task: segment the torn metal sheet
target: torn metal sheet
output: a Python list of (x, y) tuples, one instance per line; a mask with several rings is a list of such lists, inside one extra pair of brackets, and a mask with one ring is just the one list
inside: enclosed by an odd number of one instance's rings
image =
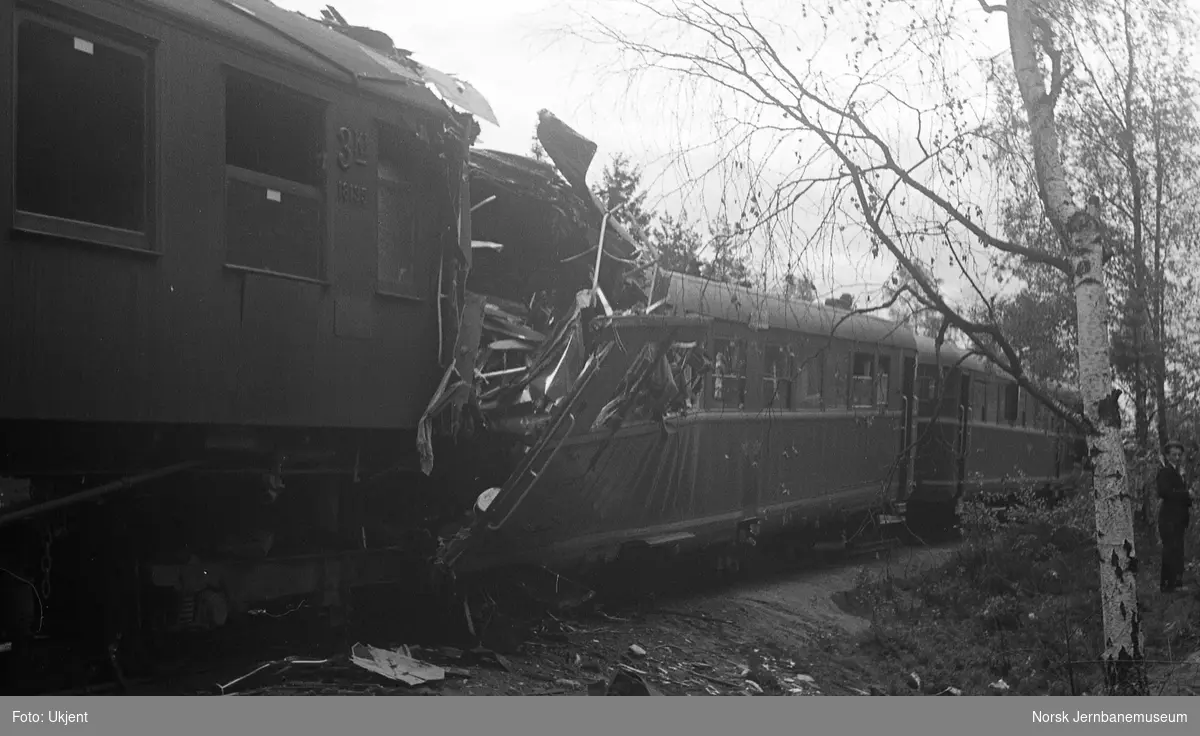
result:
[(448, 403), (445, 399), (450, 380), (455, 370), (453, 364), (445, 369), (442, 378), (418, 424), (417, 433), (417, 443), (421, 461), (422, 471), (427, 475), (431, 474), (433, 469), (432, 418)]
[(587, 190), (586, 175), (598, 149), (597, 144), (581, 135), (550, 112), (544, 109), (538, 112), (537, 136), (546, 152), (570, 184), (577, 190)]
[(499, 351), (521, 351), (526, 352), (534, 350), (536, 346), (533, 343), (514, 339), (502, 339), (494, 342), (489, 345), (489, 349)]
[(363, 53), (392, 74), (402, 79), (406, 79), (416, 84), (424, 84), (426, 81), (411, 62), (407, 64), (401, 64), (397, 60), (375, 50), (360, 41)]
[(446, 673), (444, 668), (413, 658), (409, 649), (403, 646), (393, 650), (386, 650), (357, 643), (352, 647), (350, 659), (352, 663), (362, 668), (390, 679), (414, 686), (444, 680)]
[(445, 100), (458, 107), (499, 127), (499, 123), (491, 106), (479, 91), (466, 81), (423, 65), (420, 65), (420, 72), (426, 83), (432, 86)]
[[(467, 382), (472, 382), (476, 358), (483, 335), (486, 300), (480, 295), (466, 292), (465, 301), (459, 330), (454, 350), (454, 365), (459, 378)], [(459, 414), (465, 401), (465, 395), (454, 399), (455, 413), (454, 421), (457, 422)]]

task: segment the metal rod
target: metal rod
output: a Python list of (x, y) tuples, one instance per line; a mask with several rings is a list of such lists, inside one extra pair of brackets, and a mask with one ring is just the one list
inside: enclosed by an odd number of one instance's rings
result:
[(491, 195), (480, 202), (470, 207), (470, 211), (473, 212), (477, 210), (487, 204), (497, 199), (497, 195)]
[(20, 509), (0, 517), (0, 527), (24, 519), (91, 500), (153, 480), (174, 474), (199, 465), (200, 461), (188, 461), (138, 475), (131, 476), (65, 497), (45, 502), (32, 507)]
[(597, 249), (597, 254), (594, 269), (592, 287), (592, 293), (589, 302), (589, 306), (595, 301), (598, 288), (598, 284), (600, 275), (601, 259), (603, 255), (604, 248), (603, 247), (608, 221), (611, 215), (611, 211), (604, 213), (602, 221)]

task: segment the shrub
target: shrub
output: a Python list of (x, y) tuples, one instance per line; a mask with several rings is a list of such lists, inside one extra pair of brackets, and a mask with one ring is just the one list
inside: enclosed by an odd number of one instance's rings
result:
[[(871, 629), (860, 644), (873, 654), (882, 670), (899, 681), (916, 668), (926, 682), (958, 686), (967, 694), (986, 694), (996, 678), (1004, 678), (1013, 694), (1075, 694), (1100, 691), (1104, 676), (1098, 663), (1103, 651), (1102, 619), (1098, 591), (1098, 565), (1093, 541), (1094, 507), (1089, 492), (1057, 498), (1024, 482), (1000, 494), (977, 495), (960, 505), (962, 545), (949, 564), (916, 577), (902, 587), (890, 577), (872, 584), (862, 580), (856, 595), (874, 603)], [(1195, 601), (1161, 599), (1157, 591), (1158, 565), (1153, 563), (1139, 570), (1139, 593), (1146, 630), (1148, 660), (1181, 659), (1200, 646)], [(1155, 557), (1157, 546), (1140, 537), (1137, 541), (1142, 558)]]

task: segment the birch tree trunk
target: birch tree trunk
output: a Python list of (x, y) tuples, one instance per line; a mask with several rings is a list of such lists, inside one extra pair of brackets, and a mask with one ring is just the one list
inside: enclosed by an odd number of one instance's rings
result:
[[(1065, 76), (1051, 25), (1030, 0), (1009, 0), (1007, 7), (1009, 37), (1016, 78), (1028, 118), (1038, 186), (1046, 212), (1061, 239), (1071, 265), (1077, 310), (1080, 387), (1088, 427), (1086, 467), (1090, 467), (1093, 486), (1103, 622), (1106, 648), (1104, 654), (1106, 682), (1110, 693), (1144, 694), (1146, 690), (1142, 629), (1136, 590), (1137, 558), (1134, 541), (1133, 514), (1126, 464), (1120, 433), (1120, 414), (1111, 371), (1107, 299), (1104, 277), (1098, 201), (1094, 196), (1083, 209), (1073, 201), (1062, 160), (1054, 107)], [(1049, 81), (1043, 68), (1044, 60), (1050, 62)]]

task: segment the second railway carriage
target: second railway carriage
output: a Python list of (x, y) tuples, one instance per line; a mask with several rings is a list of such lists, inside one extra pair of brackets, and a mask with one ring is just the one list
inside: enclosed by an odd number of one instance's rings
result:
[(447, 546), (443, 558), (465, 572), (512, 563), (531, 563), (564, 570), (651, 549), (724, 548), (782, 536), (807, 545), (823, 537), (851, 538), (867, 517), (886, 524), (905, 517), (916, 527), (953, 522), (957, 501), (968, 487), (1002, 488), (1022, 477), (1044, 484), (1069, 480), (1069, 439), (1049, 414), (987, 364), (952, 348), (942, 350), (940, 367), (931, 340), (915, 337), (906, 326), (846, 310), (780, 298), (686, 275), (666, 274), (665, 302), (650, 315), (600, 318), (591, 360), (574, 365), (580, 380), (564, 398), (549, 427), (503, 487), (483, 494), (473, 523)]
[(786, 300), (682, 274), (661, 275), (667, 303), (651, 315), (613, 317), (595, 338), (599, 358), (576, 394), (567, 398), (555, 424), (499, 493), (489, 502), (473, 542), (452, 544), (449, 555), (464, 571), (508, 561), (542, 564), (558, 569), (618, 557), (626, 550), (648, 546), (675, 549), (733, 544), (792, 531), (840, 536), (847, 521), (871, 510), (887, 511), (905, 487), (907, 468), (901, 457), (911, 424), (908, 409), (916, 347), (911, 332), (884, 320), (809, 303)]

